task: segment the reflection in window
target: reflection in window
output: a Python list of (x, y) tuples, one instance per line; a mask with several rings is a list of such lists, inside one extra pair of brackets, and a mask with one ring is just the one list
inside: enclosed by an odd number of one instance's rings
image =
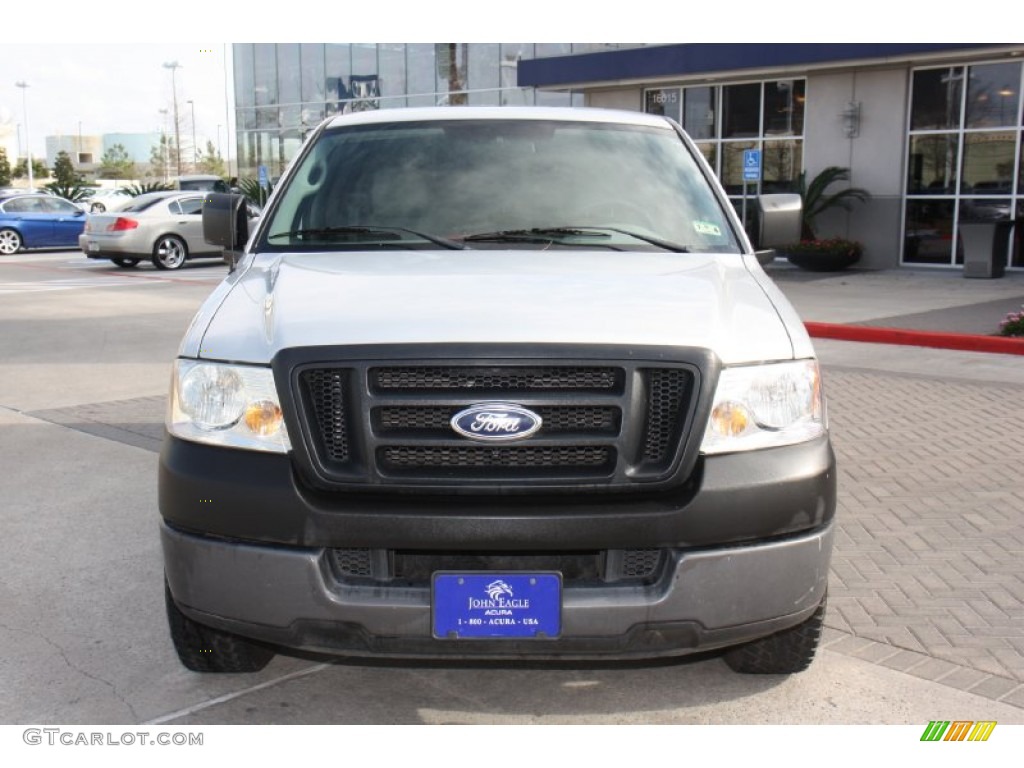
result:
[(534, 43), (501, 43), (500, 48), (500, 86), (502, 90), (500, 96), (500, 105), (524, 106), (534, 104), (532, 90), (518, 88), (518, 61), (525, 59), (532, 59), (534, 55)]
[(913, 96), (911, 114), (911, 130), (942, 129), (959, 129), (962, 86), (964, 74), (964, 67), (951, 67), (943, 69), (915, 71), (913, 81)]
[(409, 95), (408, 102), (409, 106), (434, 106), (436, 102), (435, 92), (436, 88), (435, 77), (436, 69), (434, 44), (417, 44), (407, 44), (406, 51), (408, 64), (407, 77)]
[(645, 111), (650, 114), (666, 116), (677, 122), (682, 122), (682, 97), (680, 88), (649, 89), (645, 94)]
[(499, 105), (499, 97), (498, 90), (500, 81), (499, 70), (500, 49), (498, 44), (487, 44), (482, 43), (469, 46), (468, 59), (468, 65), (469, 87), (471, 91), (469, 101), (470, 105), (493, 106)]
[(935, 200), (921, 201), (913, 200), (907, 202), (906, 211), (904, 249), (904, 261), (910, 263), (950, 264), (955, 202), (950, 200)]
[(967, 128), (988, 127), (999, 127), (1012, 125), (1016, 122), (1021, 70), (1020, 64), (1014, 62), (1006, 63), (972, 66), (969, 71), (966, 124)]
[(325, 88), (326, 82), (324, 44), (300, 44), (301, 68), (301, 92), (302, 110), (301, 121), (304, 126), (313, 126), (319, 123), (325, 115), (324, 102), (326, 101)]
[(439, 90), (447, 92), (447, 97), (441, 103), (450, 106), (466, 105), (469, 101), (465, 92), (467, 86), (467, 73), (468, 43), (436, 43), (435, 50)]
[(743, 150), (757, 148), (757, 142), (749, 141), (742, 142), (730, 142), (722, 144), (722, 165), (720, 177), (727, 193), (731, 195), (743, 195)]
[(964, 190), (976, 194), (1008, 194), (1012, 191), (1015, 145), (1015, 135), (1009, 132), (965, 133), (964, 140), (963, 178)]
[(805, 97), (804, 92), (805, 80), (790, 80), (765, 83), (764, 98), (764, 127), (763, 132), (764, 136), (781, 135), (790, 136), (803, 134), (803, 126)]
[(908, 182), (907, 193), (912, 194), (945, 195), (956, 193), (958, 136), (949, 134), (912, 136), (910, 140), (910, 153), (908, 167)]
[(348, 86), (349, 79), (351, 75), (351, 55), (350, 44), (330, 44), (326, 46), (325, 57), (325, 65), (326, 75), (325, 88), (329, 114), (339, 113), (343, 110), (345, 103), (350, 97)]
[(277, 44), (278, 97), (280, 102), (280, 113), (281, 129), (289, 131), (299, 131), (301, 124), (301, 73), (299, 44)]
[(738, 138), (755, 137), (759, 136), (761, 97), (761, 87), (759, 83), (742, 85), (726, 86), (722, 88), (723, 114), (722, 138)]
[(763, 145), (762, 154), (762, 193), (788, 193), (797, 192), (798, 179), (802, 169), (802, 140), (766, 140)]
[(406, 75), (405, 44), (381, 43), (378, 49), (380, 73), (380, 92), (383, 97), (381, 105), (385, 108), (396, 108), (406, 106), (406, 101), (404, 97), (407, 92)]
[(685, 89), (684, 98), (684, 108), (683, 127), (693, 140), (710, 139), (715, 138), (715, 121), (716, 89), (712, 87), (694, 87)]

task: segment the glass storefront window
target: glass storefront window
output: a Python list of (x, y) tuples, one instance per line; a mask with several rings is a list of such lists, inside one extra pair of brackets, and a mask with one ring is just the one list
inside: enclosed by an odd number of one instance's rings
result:
[(470, 105), (493, 106), (499, 105), (500, 67), (500, 45), (495, 43), (469, 45), (468, 58), (468, 79), (471, 92), (469, 101)]
[[(757, 141), (742, 141), (722, 143), (722, 165), (720, 173), (720, 178), (727, 194), (742, 196), (744, 191), (743, 172), (743, 151), (749, 149), (757, 149)], [(748, 181), (748, 193), (750, 184)]]
[(767, 140), (763, 142), (762, 155), (762, 193), (797, 193), (799, 176), (802, 170), (803, 140)]
[(423, 44), (410, 44), (406, 45), (407, 67), (407, 80), (409, 96), (408, 101), (409, 106), (433, 106), (436, 102), (435, 92), (436, 88), (435, 78), (436, 68), (434, 44)]
[(325, 88), (329, 114), (341, 112), (347, 99), (350, 99), (349, 84), (351, 73), (351, 52), (349, 44), (327, 44), (325, 51), (325, 69), (326, 75)]
[(805, 80), (789, 80), (765, 83), (764, 94), (764, 116), (763, 135), (768, 136), (791, 136), (803, 134), (804, 107), (805, 97), (804, 90)]
[(381, 105), (385, 108), (394, 108), (406, 106), (405, 94), (408, 93), (406, 79), (406, 52), (404, 44), (393, 44), (381, 43), (378, 47), (380, 74), (380, 92), (382, 96)]
[(684, 97), (683, 127), (694, 141), (715, 138), (716, 132), (715, 120), (716, 116), (716, 89), (712, 87), (694, 87), (685, 89)]
[(723, 119), (722, 138), (740, 138), (757, 137), (760, 133), (761, 95), (761, 83), (725, 86), (722, 89)]
[(325, 116), (324, 103), (326, 99), (325, 92), (325, 67), (324, 44), (300, 44), (301, 70), (301, 90), (302, 112), (301, 122), (305, 126), (316, 126)]
[(277, 58), (278, 94), (280, 105), (280, 118), (282, 130), (297, 131), (301, 128), (301, 80), (300, 49), (297, 43), (276, 45)]
[(1005, 63), (973, 66), (969, 68), (966, 123), (967, 128), (1000, 127), (1012, 125), (1016, 122), (1020, 82), (1020, 63)]
[(1012, 192), (1015, 145), (1015, 134), (1008, 132), (980, 132), (965, 134), (964, 138), (962, 182), (964, 192), (987, 195), (1000, 194), (1008, 194)]
[(468, 84), (467, 71), (468, 43), (435, 43), (438, 84), (438, 90), (448, 93), (446, 97), (441, 95), (439, 103), (450, 106), (464, 105), (468, 103), (468, 98), (465, 92)]
[(947, 195), (955, 193), (957, 188), (958, 148), (958, 137), (954, 134), (926, 134), (911, 137), (908, 167), (908, 194)]
[(918, 71), (914, 73), (911, 115), (911, 130), (938, 130), (959, 128), (964, 74), (964, 67), (950, 67), (941, 69)]
[[(911, 120), (908, 142), (908, 178), (905, 220), (904, 262), (949, 265), (963, 264), (963, 250), (959, 224), (1004, 221), (1021, 208), (1020, 196), (1024, 187), (1024, 171), (1021, 164), (1020, 97), (1024, 67), (1016, 60), (914, 71), (910, 110)], [(1019, 233), (1015, 233), (1009, 265), (1020, 266)]]
[(665, 116), (677, 122), (682, 122), (682, 93), (680, 88), (663, 88), (659, 89), (650, 89), (645, 92), (645, 113)]
[(904, 246), (904, 262), (918, 264), (950, 264), (955, 203), (950, 200), (912, 200), (907, 202), (906, 207)]

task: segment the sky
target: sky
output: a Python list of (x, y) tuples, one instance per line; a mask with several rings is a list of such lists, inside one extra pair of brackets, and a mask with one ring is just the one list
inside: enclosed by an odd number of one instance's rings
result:
[[(176, 82), (180, 125), (190, 125), (192, 99), (198, 142), (217, 141), (218, 125), (224, 153), (231, 144), (225, 124), (233, 120), (233, 87), (231, 79), (231, 42), (316, 42), (365, 41), (426, 42), (449, 38), (467, 42), (525, 40), (536, 42), (591, 42), (599, 40), (658, 42), (923, 42), (950, 41), (999, 42), (991, 37), (1006, 28), (991, 22), (998, 18), (1021, 18), (1016, 0), (990, 0), (984, 14), (933, 13), (924, 19), (909, 6), (889, 6), (880, 24), (867, 3), (860, 12), (811, 0), (731, 0), (726, 11), (714, 3), (669, 3), (662, 0), (633, 0), (588, 6), (576, 0), (518, 0), (514, 4), (484, 3), (479, 0), (379, 0), (363, 5), (306, 0), (264, 4), (176, 0), (173, 14), (155, 11), (163, 6), (108, 0), (95, 7), (77, 0), (45, 0), (35, 11), (31, 3), (4, 4), (5, 43), (0, 48), (0, 130), (23, 135), (26, 107), (32, 155), (45, 154), (45, 136), (162, 131), (161, 109), (172, 109), (172, 76), (164, 64), (177, 61)], [(942, 0), (930, 0), (929, 7), (937, 11)], [(12, 30), (32, 30), (31, 34), (14, 35)], [(46, 42), (6, 42), (27, 39)], [(962, 8), (963, 1), (946, 5)]]

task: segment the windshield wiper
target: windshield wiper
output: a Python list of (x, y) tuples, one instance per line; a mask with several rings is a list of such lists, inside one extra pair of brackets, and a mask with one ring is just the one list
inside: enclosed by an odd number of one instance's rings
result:
[(467, 242), (500, 241), (526, 241), (530, 242), (551, 241), (566, 237), (609, 238), (608, 232), (614, 232), (628, 236), (666, 250), (679, 253), (688, 253), (689, 249), (684, 246), (659, 238), (616, 227), (600, 226), (583, 226), (581, 227), (560, 227), (507, 230), (469, 235), (462, 239)]
[(448, 239), (404, 227), (368, 225), (341, 226), (300, 229), (268, 235), (268, 239), (287, 237), (293, 237), (302, 239), (311, 238), (342, 237), (355, 239), (369, 235), (375, 235), (384, 240), (401, 240), (400, 233), (407, 233), (426, 240), (447, 249), (458, 250), (468, 249), (465, 245)]

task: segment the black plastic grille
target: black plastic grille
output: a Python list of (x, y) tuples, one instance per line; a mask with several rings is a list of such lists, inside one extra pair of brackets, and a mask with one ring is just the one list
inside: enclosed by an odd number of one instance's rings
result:
[(679, 369), (647, 369), (646, 373), (648, 382), (647, 421), (645, 433), (643, 458), (649, 463), (661, 463), (675, 449), (683, 415), (688, 404), (687, 392), (690, 376), (686, 371)]
[(316, 434), (322, 442), (322, 448), (326, 458), (333, 462), (342, 463), (348, 461), (350, 454), (348, 428), (345, 403), (345, 380), (348, 372), (343, 369), (315, 369), (304, 372), (302, 380), (307, 392), (309, 405), (312, 409), (316, 425)]
[[(625, 489), (669, 480), (683, 449), (687, 426), (696, 406), (699, 366), (686, 360), (643, 363), (631, 360), (629, 349), (620, 358), (548, 359), (482, 358), (476, 366), (471, 355), (426, 365), (400, 360), (308, 364), (297, 369), (295, 383), (304, 440), (299, 446), (300, 468), (319, 489), (365, 487), (377, 490), (411, 488), (422, 490), (465, 488), (506, 493), (544, 489), (571, 490), (575, 484)], [(472, 440), (456, 432), (449, 423), (458, 412), (482, 403), (508, 403), (529, 409), (542, 418), (540, 431), (511, 442)]]
[(661, 558), (662, 551), (658, 549), (645, 549), (643, 550), (625, 550), (623, 554), (622, 577), (627, 578), (646, 578), (651, 576), (656, 570)]
[(499, 391), (520, 392), (526, 390), (553, 391), (607, 391), (620, 389), (623, 381), (622, 370), (614, 367), (540, 366), (460, 367), (456, 366), (409, 366), (376, 368), (370, 371), (371, 388), (384, 391), (393, 390), (442, 392), (455, 390), (460, 391), (490, 392)]
[(331, 549), (330, 552), (336, 572), (342, 576), (363, 577), (369, 577), (373, 576), (372, 561), (372, 549)]
[(508, 447), (496, 448), (424, 446), (393, 446), (381, 448), (379, 452), (379, 461), (385, 468), (395, 470), (429, 468), (454, 469), (515, 469), (554, 470), (571, 468), (582, 469), (607, 469), (614, 461), (614, 452), (611, 448), (584, 446), (548, 447)]
[[(620, 410), (614, 407), (562, 406), (558, 407), (537, 407), (531, 409), (541, 417), (543, 425), (539, 435), (555, 433), (582, 433), (600, 435), (617, 435), (620, 421)], [(413, 432), (432, 432), (451, 436), (450, 420), (462, 408), (449, 406), (392, 406), (374, 409), (375, 426), (383, 434)]]

